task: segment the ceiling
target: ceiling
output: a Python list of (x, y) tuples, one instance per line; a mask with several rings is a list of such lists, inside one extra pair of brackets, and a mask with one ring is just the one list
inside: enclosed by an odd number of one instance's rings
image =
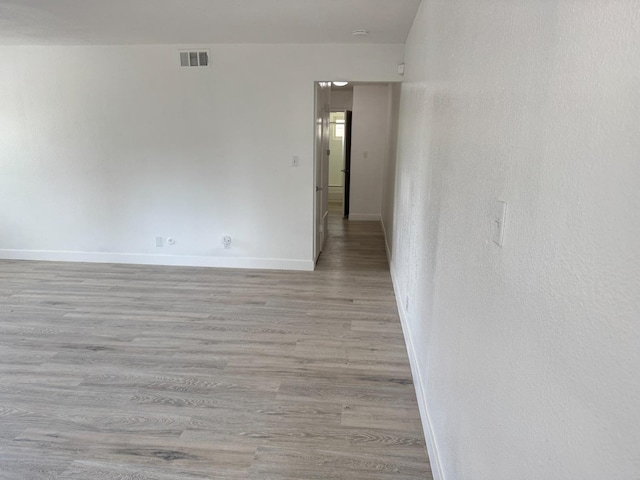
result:
[[(135, 44), (200, 44), (223, 43), (405, 43), (421, 0), (0, 0), (0, 45), (86, 45)], [(352, 36), (355, 29), (364, 29), (370, 32), (367, 36)]]

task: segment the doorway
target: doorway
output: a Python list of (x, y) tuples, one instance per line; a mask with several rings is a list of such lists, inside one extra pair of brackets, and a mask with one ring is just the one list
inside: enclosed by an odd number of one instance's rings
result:
[(329, 152), (330, 138), (331, 82), (315, 82), (314, 132), (314, 186), (315, 190), (314, 201), (314, 262), (317, 263), (326, 241), (328, 229), (329, 201)]
[(329, 168), (329, 210), (333, 213), (339, 210), (344, 218), (348, 218), (349, 214), (350, 187), (351, 177), (351, 149), (352, 113), (349, 109), (340, 111), (332, 111), (330, 115), (330, 145)]
[(346, 227), (349, 222), (375, 221), (380, 223), (383, 213), (384, 187), (394, 153), (390, 151), (392, 144), (392, 85), (387, 82), (315, 82), (314, 149), (314, 230), (313, 243), (314, 259), (316, 264), (330, 236), (330, 225)]

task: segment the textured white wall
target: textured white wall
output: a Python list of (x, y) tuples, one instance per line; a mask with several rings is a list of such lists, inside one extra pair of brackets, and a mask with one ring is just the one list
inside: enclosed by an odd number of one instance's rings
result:
[[(178, 46), (134, 47), (0, 47), (0, 257), (288, 268), (312, 268), (313, 222), (313, 135), (314, 81), (336, 78), (370, 81), (397, 80), (396, 65), (402, 58), (403, 45), (219, 45), (211, 47), (211, 68), (179, 68)], [(155, 246), (156, 235), (176, 237), (177, 245), (157, 250)], [(222, 235), (230, 235), (235, 239), (231, 251), (222, 248)], [(290, 168), (292, 155), (300, 155), (300, 167)]]
[[(640, 478), (640, 111), (640, 8), (637, 0), (581, 1), (424, 0), (406, 47), (407, 76), (402, 88), (399, 143), (395, 185), (394, 226), (386, 225), (392, 245), (393, 276), (413, 352), (422, 407), (427, 405), (432, 458), (440, 478), (451, 480), (605, 479), (634, 480)], [(504, 249), (490, 242), (492, 204), (497, 199), (509, 202)]]
[(352, 136), (350, 220), (372, 220), (379, 221), (381, 217), (383, 171), (388, 155), (389, 107), (389, 94), (391, 87), (387, 84), (381, 85), (354, 85)]

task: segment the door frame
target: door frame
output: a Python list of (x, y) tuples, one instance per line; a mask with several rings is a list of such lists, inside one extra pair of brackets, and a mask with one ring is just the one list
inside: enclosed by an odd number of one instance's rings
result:
[(347, 219), (349, 212), (350, 186), (351, 151), (352, 117), (353, 117), (351, 109), (331, 109), (331, 114), (340, 113), (344, 114), (344, 122), (345, 130), (342, 148), (342, 163), (341, 170), (343, 179), (342, 184), (343, 193), (342, 197), (343, 217)]
[(326, 242), (328, 232), (328, 208), (329, 144), (329, 135), (331, 82), (317, 81), (314, 84), (314, 117), (313, 122), (314, 134), (314, 179), (313, 186), (314, 204), (313, 227), (313, 260), (316, 265)]
[(344, 166), (343, 172), (344, 176), (343, 183), (343, 218), (348, 218), (350, 207), (350, 194), (351, 172), (351, 159), (352, 137), (353, 114), (352, 110), (345, 110), (345, 133), (343, 162)]

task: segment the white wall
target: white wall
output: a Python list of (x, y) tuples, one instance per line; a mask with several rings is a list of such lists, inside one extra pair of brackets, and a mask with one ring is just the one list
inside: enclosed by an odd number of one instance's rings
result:
[[(640, 478), (640, 193), (640, 47), (638, 2), (633, 0), (595, 1), (424, 0), (406, 47), (407, 76), (402, 91), (393, 225), (385, 225), (392, 241), (392, 271), (410, 343), (423, 408), (434, 468), (445, 480), (601, 480), (634, 480)], [(505, 244), (502, 249), (490, 242), (492, 204), (497, 199), (508, 202)]]
[[(249, 267), (312, 268), (313, 224), (313, 136), (314, 80), (338, 79), (387, 81), (397, 79), (395, 70), (404, 50), (402, 45), (211, 45), (211, 68), (179, 68), (178, 46), (68, 47), (3, 47), (0, 55), (0, 258), (26, 258)], [(176, 237), (175, 247), (155, 248), (156, 235)], [(232, 250), (222, 249), (222, 235), (231, 235), (234, 241)], [(292, 155), (300, 155), (300, 167), (290, 168)]]
[(334, 111), (351, 110), (353, 107), (353, 89), (346, 89), (338, 87), (332, 87), (331, 92), (331, 109)]
[(331, 112), (330, 141), (330, 149), (331, 153), (329, 159), (329, 187), (343, 187), (344, 181), (344, 174), (342, 171), (344, 168), (344, 145), (345, 139), (336, 135), (335, 136), (337, 119), (343, 122), (345, 121), (345, 114), (338, 112)]
[(388, 108), (389, 127), (388, 134), (388, 152), (383, 167), (381, 218), (383, 229), (389, 228), (389, 231), (384, 231), (386, 240), (387, 255), (391, 260), (391, 254), (393, 246), (394, 211), (396, 188), (397, 153), (398, 149), (398, 136), (401, 94), (402, 88), (402, 84), (398, 83), (392, 83), (390, 89)]
[(389, 153), (388, 146), (388, 136), (390, 123), (389, 112), (389, 103), (390, 87), (387, 83), (380, 85), (354, 85), (352, 135), (350, 214), (349, 219), (354, 220), (364, 220), (379, 221), (381, 217), (383, 170)]

